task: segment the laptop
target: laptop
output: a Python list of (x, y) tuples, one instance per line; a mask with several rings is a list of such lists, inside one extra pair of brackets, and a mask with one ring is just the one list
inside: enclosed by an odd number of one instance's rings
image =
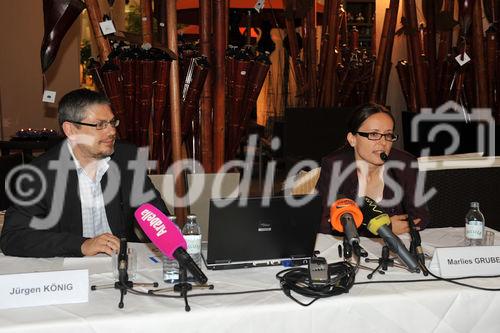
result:
[[(287, 266), (307, 264), (313, 254), (316, 237), (320, 225), (322, 209), (321, 200), (317, 194), (305, 196), (260, 198), (248, 198), (247, 205), (241, 205), (239, 199), (211, 199), (209, 210), (209, 221), (208, 246), (206, 260), (207, 268), (215, 270), (222, 269), (242, 268), (277, 265), (283, 265)], [(298, 206), (289, 204), (289, 198), (308, 202)], [(262, 203), (268, 201), (267, 206)]]

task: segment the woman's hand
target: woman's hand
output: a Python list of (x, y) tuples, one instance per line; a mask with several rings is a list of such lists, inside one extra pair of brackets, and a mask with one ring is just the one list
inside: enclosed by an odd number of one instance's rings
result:
[[(408, 217), (407, 213), (402, 215), (395, 215), (390, 217), (392, 228), (393, 233), (397, 235), (405, 233), (407, 233), (410, 231), (408, 221)], [(416, 224), (416, 229), (418, 230), (420, 229), (418, 225), (421, 221), (421, 219), (413, 219), (415, 226)]]

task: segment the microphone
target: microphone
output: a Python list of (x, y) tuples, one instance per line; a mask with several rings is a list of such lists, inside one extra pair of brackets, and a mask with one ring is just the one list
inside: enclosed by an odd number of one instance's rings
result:
[(353, 249), (356, 255), (364, 257), (368, 255), (366, 251), (360, 247), (359, 243), (360, 241), (357, 229), (362, 224), (363, 218), (362, 212), (353, 200), (346, 198), (339, 199), (332, 204), (330, 210), (330, 222), (334, 230), (344, 233), (346, 239)]
[(425, 264), (425, 257), (421, 243), (421, 238), (418, 230), (416, 227), (412, 217), (409, 214), (408, 219), (411, 239), (410, 248), (410, 252), (416, 259), (422, 269), (424, 275), (427, 276), (428, 274)]
[(165, 255), (170, 259), (175, 259), (190, 272), (200, 284), (204, 284), (209, 280), (193, 260), (186, 250), (187, 246), (186, 242), (182, 234), (176, 225), (164, 214), (152, 205), (148, 203), (142, 205), (135, 211), (134, 215), (141, 228), (156, 247)]
[(374, 200), (366, 196), (362, 198), (364, 203), (361, 209), (364, 216), (364, 224), (366, 224), (367, 228), (372, 234), (379, 235), (383, 238), (385, 242), (389, 247), (392, 252), (396, 253), (399, 257), (406, 265), (411, 272), (420, 272), (418, 265), (415, 259), (410, 253), (402, 242), (399, 237), (394, 234), (389, 226), (390, 224), (390, 219), (388, 214), (384, 213)]
[(384, 162), (386, 162), (388, 160), (388, 156), (385, 152), (381, 152), (380, 155), (380, 159)]
[(125, 238), (120, 238), (120, 249), (119, 253), (117, 257), (117, 265), (118, 269), (119, 281), (122, 285), (126, 285), (129, 280), (128, 277), (128, 264), (127, 243), (127, 239)]

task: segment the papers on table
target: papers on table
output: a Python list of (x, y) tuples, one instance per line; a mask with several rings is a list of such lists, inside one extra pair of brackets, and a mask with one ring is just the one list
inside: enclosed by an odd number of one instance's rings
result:
[(108, 273), (112, 273), (111, 257), (106, 254), (99, 254), (95, 256), (83, 257), (72, 257), (64, 258), (63, 269), (67, 270), (88, 269), (89, 271), (89, 275), (95, 274)]
[(63, 258), (25, 258), (9, 256), (5, 256), (1, 255), (1, 274), (9, 274), (26, 273), (37, 272), (54, 271), (61, 270), (63, 265)]
[[(88, 257), (64, 258), (63, 269), (89, 269), (89, 275), (93, 274), (112, 273), (112, 266), (111, 257), (105, 254), (99, 254), (95, 256)], [(162, 267), (162, 255), (154, 245), (147, 243), (133, 243), (129, 242), (127, 247), (135, 249), (137, 256), (137, 266), (138, 271), (152, 269), (158, 269)]]

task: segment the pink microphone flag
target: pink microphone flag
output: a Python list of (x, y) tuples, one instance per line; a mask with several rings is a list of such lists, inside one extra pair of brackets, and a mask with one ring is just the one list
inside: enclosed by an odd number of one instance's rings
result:
[(173, 255), (174, 251), (180, 247), (186, 250), (187, 246), (186, 242), (181, 232), (175, 223), (172, 222), (168, 217), (155, 207), (148, 203), (147, 203), (140, 206), (135, 212), (135, 217), (141, 228), (156, 247), (170, 259), (174, 259)]

